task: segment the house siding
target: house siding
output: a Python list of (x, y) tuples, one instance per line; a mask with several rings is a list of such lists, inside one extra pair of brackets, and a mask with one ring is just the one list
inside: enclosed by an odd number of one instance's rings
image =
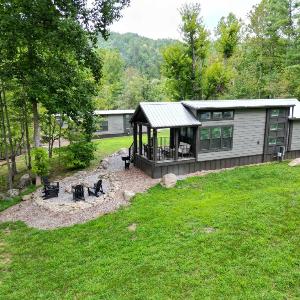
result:
[(296, 150), (300, 150), (300, 120), (296, 120), (298, 121), (292, 121), (292, 130), (291, 145), (291, 149), (292, 151)]
[(108, 131), (105, 133), (112, 134), (119, 134), (124, 133), (124, 126), (123, 115), (109, 115), (108, 118)]
[(208, 153), (202, 152), (198, 153), (197, 160), (202, 161), (216, 160), (221, 159), (247, 156), (262, 155), (264, 147), (265, 126), (266, 120), (266, 109), (253, 109), (249, 110), (235, 110), (234, 120), (210, 121), (202, 122), (202, 127), (213, 126), (234, 125), (233, 134), (232, 150), (209, 152)]

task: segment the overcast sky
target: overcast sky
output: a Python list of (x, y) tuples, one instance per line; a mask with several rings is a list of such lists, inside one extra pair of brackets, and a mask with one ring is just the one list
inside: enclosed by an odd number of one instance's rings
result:
[(200, 3), (202, 8), (202, 14), (204, 22), (208, 29), (212, 32), (222, 16), (227, 16), (231, 11), (240, 18), (246, 20), (248, 12), (251, 10), (252, 6), (260, 2), (260, 0), (178, 0), (131, 0), (131, 3), (129, 7), (123, 10), (123, 17), (120, 21), (115, 23), (111, 26), (111, 30), (121, 33), (132, 32), (137, 33), (140, 35), (156, 39), (161, 38), (169, 38), (180, 39), (180, 35), (178, 29), (180, 22), (180, 16), (178, 10), (184, 3)]

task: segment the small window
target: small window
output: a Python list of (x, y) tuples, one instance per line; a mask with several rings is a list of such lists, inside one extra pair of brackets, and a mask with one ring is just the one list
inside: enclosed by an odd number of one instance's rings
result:
[(200, 115), (200, 120), (211, 120), (211, 112), (201, 112)]
[(223, 114), (223, 119), (233, 119), (234, 114), (233, 111), (224, 111)]
[(217, 139), (221, 138), (221, 128), (219, 127), (214, 127), (216, 128), (212, 128), (211, 131), (211, 138), (213, 139)]
[(222, 119), (222, 112), (213, 112), (213, 118), (214, 120), (218, 120)]
[(284, 145), (284, 137), (277, 137), (276, 144), (276, 145), (280, 145), (278, 146)]
[(102, 118), (100, 121), (100, 131), (108, 131), (108, 119), (106, 118)]
[(232, 128), (231, 126), (229, 127), (223, 127), (222, 130), (222, 137), (224, 138), (228, 138), (232, 137)]
[(277, 142), (277, 139), (276, 138), (272, 138), (270, 137), (268, 141), (268, 145), (271, 146), (275, 146)]
[(279, 117), (280, 111), (279, 109), (272, 109), (271, 112), (271, 116), (272, 118), (277, 117)]

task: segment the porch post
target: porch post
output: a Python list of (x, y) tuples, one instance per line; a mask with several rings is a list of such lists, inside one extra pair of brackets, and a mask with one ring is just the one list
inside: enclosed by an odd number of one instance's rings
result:
[(174, 131), (175, 129), (174, 128), (170, 128), (170, 144), (169, 142), (170, 148), (174, 148), (175, 143), (174, 142)]
[(153, 159), (156, 163), (157, 159), (157, 129), (153, 129)]
[(133, 152), (134, 156), (137, 152), (137, 124), (135, 121), (133, 128), (133, 151), (134, 153)]
[(142, 130), (142, 124), (139, 124), (139, 154), (142, 155), (143, 151), (142, 152), (143, 148), (142, 150), (143, 145), (142, 140), (142, 133), (143, 135)]
[(174, 130), (174, 136), (175, 142), (174, 140), (175, 154), (175, 160), (178, 160), (178, 151), (179, 143), (178, 145), (179, 135), (179, 130), (180, 129), (176, 128)]
[(194, 154), (197, 159), (198, 154), (200, 150), (200, 126), (197, 126), (195, 130), (194, 139), (195, 146), (194, 149)]
[(148, 149), (147, 153), (147, 157), (150, 161), (151, 157), (151, 147), (150, 149), (151, 141), (151, 127), (149, 126), (147, 126), (147, 141), (148, 147), (147, 145)]

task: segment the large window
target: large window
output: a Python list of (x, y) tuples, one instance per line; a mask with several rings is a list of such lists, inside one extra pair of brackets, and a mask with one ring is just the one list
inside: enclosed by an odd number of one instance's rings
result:
[(213, 151), (228, 150), (232, 148), (233, 126), (221, 126), (219, 127), (205, 127), (200, 129), (200, 150), (203, 151)]
[(107, 117), (102, 117), (100, 121), (100, 131), (108, 131), (108, 121)]
[(211, 121), (226, 120), (230, 120), (234, 119), (234, 111), (230, 110), (225, 110), (227, 111), (201, 111), (198, 113), (198, 117), (200, 121)]

